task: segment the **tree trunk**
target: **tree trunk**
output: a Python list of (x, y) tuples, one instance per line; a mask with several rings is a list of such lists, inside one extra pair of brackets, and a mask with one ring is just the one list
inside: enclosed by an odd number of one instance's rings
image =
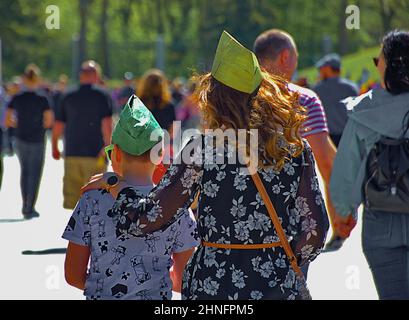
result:
[(109, 4), (108, 0), (102, 0), (101, 14), (100, 19), (100, 27), (101, 25), (100, 32), (100, 43), (102, 55), (102, 62), (101, 60), (102, 67), (104, 71), (104, 74), (109, 78), (111, 77), (111, 73), (109, 59), (109, 50), (108, 27), (108, 10)]
[(380, 12), (382, 20), (383, 28), (383, 33), (385, 34), (390, 31), (391, 31), (392, 27), (392, 20), (394, 13), (390, 4), (388, 0), (379, 0), (380, 4)]
[(342, 55), (348, 53), (349, 46), (348, 45), (348, 31), (345, 24), (345, 12), (348, 5), (348, 0), (344, 0), (340, 1), (340, 8), (339, 13), (340, 11), (339, 17), (340, 15), (339, 26), (338, 38), (339, 46), (339, 54)]
[(79, 59), (79, 63), (82, 63), (87, 57), (87, 41), (86, 36), (87, 38), (88, 20), (88, 16), (89, 0), (79, 0), (79, 4), (80, 24), (79, 45), (79, 49), (78, 55)]

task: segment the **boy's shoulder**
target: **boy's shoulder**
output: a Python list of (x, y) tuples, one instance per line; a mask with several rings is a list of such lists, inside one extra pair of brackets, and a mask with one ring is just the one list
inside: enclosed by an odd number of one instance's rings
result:
[(98, 189), (96, 190), (90, 190), (86, 192), (80, 197), (79, 202), (85, 202), (85, 203), (91, 200), (98, 200), (115, 201), (115, 200), (109, 192), (110, 191), (108, 191), (104, 189)]
[(107, 211), (111, 209), (115, 201), (115, 200), (109, 192), (103, 189), (96, 190), (91, 190), (84, 193), (80, 198), (78, 202), (77, 207), (73, 210), (79, 215), (87, 215), (95, 211), (101, 212), (102, 211)]

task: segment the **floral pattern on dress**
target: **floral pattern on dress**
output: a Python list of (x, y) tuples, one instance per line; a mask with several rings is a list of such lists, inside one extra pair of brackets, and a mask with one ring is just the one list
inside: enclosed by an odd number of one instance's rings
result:
[[(189, 207), (200, 192), (197, 217), (199, 235), (202, 241), (226, 244), (257, 244), (277, 242), (279, 239), (268, 212), (250, 176), (243, 173), (242, 165), (227, 163), (232, 154), (226, 154), (224, 165), (198, 163), (186, 164), (181, 161), (171, 167), (161, 182), (146, 198), (140, 199), (138, 207), (125, 205), (135, 196), (132, 186), (120, 191), (115, 208), (127, 221), (120, 221), (118, 228), (120, 232), (136, 236), (149, 233), (165, 227), (178, 216), (180, 210)], [(305, 285), (304, 280), (296, 276), (283, 249), (279, 247), (265, 249), (247, 250), (218, 249), (200, 245), (188, 264), (184, 273), (182, 292), (182, 299), (256, 300), (261, 299), (301, 299), (300, 289)], [(279, 216), (284, 231), (301, 266), (315, 259), (322, 249), (329, 225), (326, 211), (315, 171), (315, 162), (309, 145), (305, 140), (305, 149), (299, 157), (290, 157), (280, 173), (270, 167), (258, 169), (262, 180)], [(162, 208), (155, 221), (151, 221), (153, 216), (149, 211), (158, 207)], [(193, 139), (186, 145), (197, 143), (199, 139)], [(205, 145), (206, 152), (211, 152), (211, 148)], [(130, 227), (137, 223), (136, 232)]]

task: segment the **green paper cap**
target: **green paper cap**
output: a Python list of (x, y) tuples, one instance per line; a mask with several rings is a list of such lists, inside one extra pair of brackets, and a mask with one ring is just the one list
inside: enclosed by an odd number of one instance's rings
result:
[(257, 58), (254, 53), (243, 46), (227, 32), (224, 30), (217, 48), (211, 73), (214, 78), (227, 86), (242, 92), (250, 94), (254, 92), (261, 84), (263, 77)]
[[(162, 140), (164, 136), (164, 132), (150, 111), (136, 95), (133, 95), (128, 102), (121, 113), (120, 118), (112, 134), (112, 143), (117, 145), (124, 151), (132, 155), (137, 156), (141, 155), (150, 150)], [(151, 139), (151, 135), (154, 131), (156, 133), (154, 142)]]

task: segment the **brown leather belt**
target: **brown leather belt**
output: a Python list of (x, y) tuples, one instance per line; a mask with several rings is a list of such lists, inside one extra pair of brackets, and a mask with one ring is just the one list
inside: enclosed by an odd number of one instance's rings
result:
[(282, 246), (281, 242), (268, 243), (264, 244), (229, 244), (213, 243), (202, 241), (201, 244), (205, 247), (210, 247), (222, 249), (246, 250), (253, 250), (271, 248), (278, 247), (282, 247)]
[(303, 273), (298, 265), (297, 260), (291, 247), (289, 243), (284, 230), (282, 227), (280, 220), (272, 202), (262, 181), (258, 173), (257, 172), (251, 175), (252, 179), (254, 182), (260, 195), (269, 214), (278, 236), (280, 240), (279, 242), (264, 244), (257, 244), (253, 245), (249, 244), (222, 244), (214, 243), (202, 242), (202, 246), (207, 247), (211, 247), (225, 249), (252, 250), (277, 247), (281, 247), (283, 248), (292, 267), (296, 274), (303, 278)]

